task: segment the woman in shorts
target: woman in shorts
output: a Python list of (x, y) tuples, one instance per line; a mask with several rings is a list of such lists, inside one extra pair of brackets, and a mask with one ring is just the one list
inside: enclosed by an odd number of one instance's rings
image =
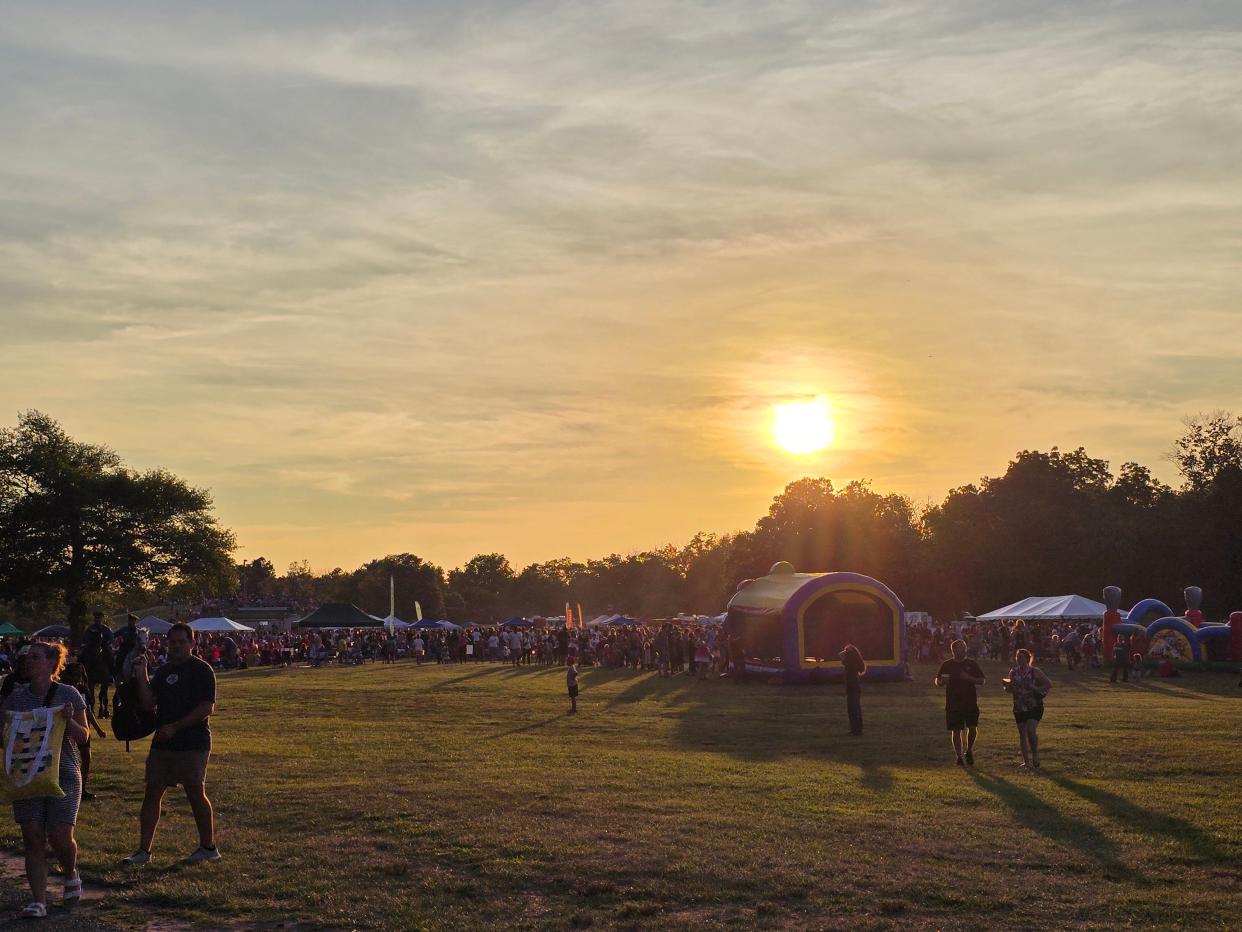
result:
[(62, 797), (47, 796), (18, 800), (13, 803), (14, 817), (22, 830), (27, 878), (32, 892), (32, 900), (21, 912), (22, 918), (44, 918), (47, 914), (47, 845), (51, 845), (64, 871), (63, 901), (69, 905), (81, 899), (82, 886), (77, 869), (77, 847), (74, 830), (81, 794), (81, 764), (78, 747), (89, 741), (83, 697), (77, 690), (56, 681), (65, 664), (67, 652), (63, 645), (37, 642), (29, 646), (25, 667), (30, 683), (17, 686), (4, 701), (3, 709), (6, 713), (31, 711), (45, 706), (54, 709), (67, 720), (60, 757), (59, 784), (64, 793)]
[(1033, 665), (1031, 651), (1020, 649), (1015, 652), (1015, 665), (1003, 681), (1005, 689), (1012, 694), (1015, 721), (1017, 725), (1023, 762), (1020, 767), (1038, 769), (1040, 765), (1038, 746), (1037, 729), (1044, 712), (1044, 698), (1053, 685), (1045, 673)]

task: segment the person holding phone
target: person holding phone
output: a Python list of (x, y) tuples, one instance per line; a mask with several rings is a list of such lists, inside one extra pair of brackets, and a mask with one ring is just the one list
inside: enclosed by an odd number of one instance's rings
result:
[(951, 643), (952, 659), (943, 662), (934, 680), (935, 686), (946, 688), (946, 722), (958, 766), (974, 765), (973, 749), (977, 736), (979, 713), (976, 687), (986, 684), (985, 674), (975, 660), (967, 657), (967, 643), (958, 638)]
[(1037, 729), (1044, 712), (1044, 698), (1053, 686), (1046, 674), (1033, 665), (1031, 651), (1020, 649), (1015, 652), (1015, 664), (1003, 682), (1004, 688), (1012, 694), (1015, 721), (1017, 725), (1023, 762), (1019, 767), (1040, 769)]

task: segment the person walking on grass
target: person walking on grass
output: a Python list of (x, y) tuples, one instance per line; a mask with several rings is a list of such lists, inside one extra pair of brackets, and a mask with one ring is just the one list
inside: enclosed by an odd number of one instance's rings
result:
[(221, 856), (215, 845), (214, 811), (205, 791), (205, 779), (211, 746), (211, 736), (208, 720), (214, 711), (216, 680), (211, 666), (193, 655), (194, 631), (183, 622), (172, 625), (166, 637), (168, 662), (159, 667), (149, 680), (144, 657), (138, 664), (136, 680), (140, 702), (147, 711), (155, 713), (157, 726), (146, 764), (146, 788), (141, 811), (139, 847), (123, 863), (139, 868), (149, 863), (151, 847), (159, 821), (163, 796), (168, 788), (181, 784), (193, 812), (199, 837), (199, 846), (188, 858), (188, 862), (218, 861)]
[(1032, 663), (1032, 653), (1020, 648), (1015, 655), (1015, 664), (1003, 682), (1004, 688), (1012, 694), (1015, 721), (1017, 725), (1023, 762), (1019, 767), (1040, 769), (1037, 729), (1044, 712), (1044, 698), (1053, 686), (1048, 677)]
[(77, 869), (78, 849), (74, 829), (81, 797), (82, 781), (78, 748), (89, 742), (85, 713), (86, 701), (76, 689), (56, 682), (64, 666), (67, 652), (62, 645), (37, 642), (30, 646), (24, 662), (29, 681), (15, 687), (3, 702), (3, 712), (25, 712), (44, 707), (55, 709), (66, 721), (57, 781), (64, 795), (58, 797), (44, 796), (13, 801), (14, 817), (22, 832), (27, 876), (33, 899), (20, 913), (23, 918), (37, 919), (47, 917), (47, 849), (50, 844), (64, 872), (63, 902), (67, 905), (75, 904), (81, 897), (82, 885)]
[(943, 662), (934, 680), (936, 686), (946, 688), (946, 723), (956, 757), (956, 763), (960, 766), (974, 765), (973, 749), (977, 736), (979, 713), (976, 687), (986, 684), (986, 677), (976, 661), (966, 657), (966, 642), (958, 638), (951, 643), (952, 659)]
[(846, 699), (847, 711), (851, 736), (862, 736), (861, 686), (860, 678), (865, 675), (867, 668), (865, 661), (856, 646), (849, 644), (839, 654), (842, 662), (845, 675)]
[(579, 693), (578, 678), (578, 670), (576, 658), (571, 656), (568, 663), (566, 677), (567, 690), (571, 705), (569, 710), (569, 714), (576, 714), (577, 710), (577, 698)]

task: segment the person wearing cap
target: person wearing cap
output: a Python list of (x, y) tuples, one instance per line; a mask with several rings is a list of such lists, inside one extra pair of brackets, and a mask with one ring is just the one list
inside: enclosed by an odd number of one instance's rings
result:
[(93, 621), (83, 633), (77, 657), (84, 667), (87, 675), (86, 698), (89, 705), (94, 708), (96, 693), (98, 689), (98, 714), (100, 718), (109, 718), (109, 706), (108, 691), (113, 675), (113, 653), (112, 649), (113, 633), (104, 622), (104, 612), (96, 610), (93, 614)]

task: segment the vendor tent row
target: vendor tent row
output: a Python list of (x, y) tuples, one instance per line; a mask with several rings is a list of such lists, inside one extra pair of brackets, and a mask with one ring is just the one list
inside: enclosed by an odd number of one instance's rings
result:
[(446, 620), (425, 620), (412, 623), (404, 621), (393, 615), (383, 618), (371, 615), (350, 603), (324, 603), (308, 615), (294, 623), (293, 627), (305, 630), (355, 629), (362, 628), (410, 628), (424, 630), (460, 630), (460, 626)]
[[(249, 632), (255, 629), (223, 617), (205, 617), (189, 622), (190, 628), (199, 633)], [(150, 634), (165, 635), (173, 624), (155, 616), (146, 616), (136, 623), (137, 627), (147, 630)], [(68, 639), (72, 633), (67, 625), (51, 625), (34, 632), (34, 637)], [(114, 633), (120, 633), (127, 625), (122, 625), (113, 629)]]

